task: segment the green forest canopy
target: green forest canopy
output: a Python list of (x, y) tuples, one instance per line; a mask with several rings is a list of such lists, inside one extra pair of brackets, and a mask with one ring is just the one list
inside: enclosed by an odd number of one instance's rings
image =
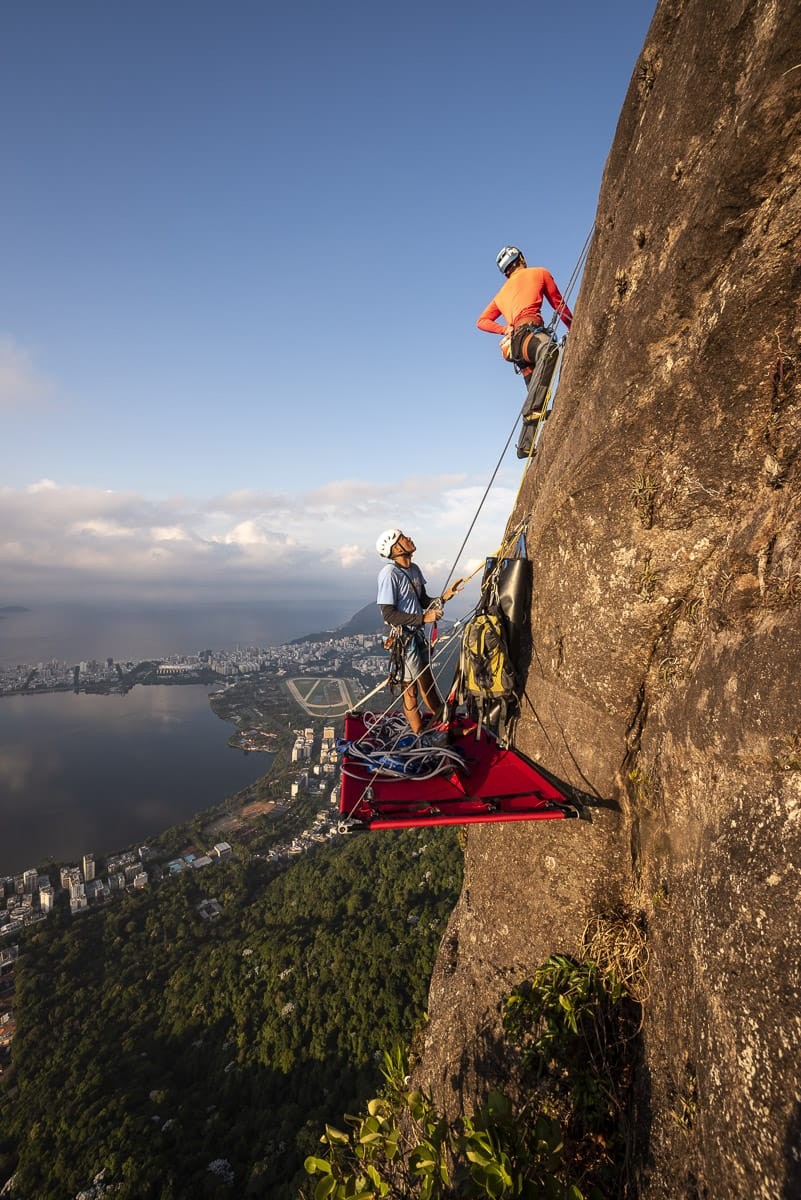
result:
[[(380, 1052), (397, 1040), (409, 1041), (424, 1012), (433, 960), (461, 883), (461, 856), (455, 831), (438, 829), (338, 840), (284, 866), (237, 861), (183, 875), (152, 891), (127, 896), (104, 909), (45, 925), (25, 942), (17, 990), (18, 1033), (14, 1045), (13, 1100), (6, 1091), (0, 1126), (0, 1182), (15, 1171), (15, 1193), (26, 1200), (61, 1200), (87, 1187), (102, 1168), (121, 1199), (296, 1195), (305, 1155), (315, 1150), (324, 1124), (357, 1107), (376, 1087)], [(200, 921), (195, 908), (210, 894), (221, 902), (224, 914), (211, 924)], [(209, 1165), (222, 1159), (232, 1170), (209, 1171)]]

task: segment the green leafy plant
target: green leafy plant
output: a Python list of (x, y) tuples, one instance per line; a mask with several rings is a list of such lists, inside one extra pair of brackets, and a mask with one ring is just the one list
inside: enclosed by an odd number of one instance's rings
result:
[(575, 1184), (564, 1184), (561, 1178), (564, 1144), (560, 1123), (540, 1112), (530, 1119), (526, 1106), (516, 1110), (511, 1100), (500, 1092), (491, 1092), (485, 1104), (471, 1117), (465, 1117), (457, 1149), (462, 1162), (455, 1172), (456, 1195), (476, 1197), (541, 1197), (546, 1200), (583, 1200), (583, 1194)]
[(627, 774), (626, 778), (629, 795), (633, 803), (638, 807), (647, 806), (650, 798), (653, 782), (649, 772), (639, 766), (634, 766)]
[(429, 1097), (419, 1089), (409, 1088), (405, 1057), (399, 1047), (385, 1055), (382, 1071), (385, 1081), (384, 1094), (369, 1101), (363, 1116), (345, 1116), (348, 1133), (327, 1125), (321, 1141), (326, 1147), (325, 1156), (311, 1155), (305, 1161), (306, 1172), (313, 1177), (319, 1177), (311, 1194), (314, 1200), (348, 1200), (352, 1197), (406, 1197), (414, 1195), (426, 1200), (446, 1195), (449, 1184), (449, 1129), (446, 1121), (437, 1114)]
[(541, 966), (530, 981), (514, 990), (507, 1001), (503, 1026), (521, 1048), (523, 1070), (539, 1077), (554, 1071), (577, 1112), (592, 1123), (607, 1112), (607, 1104), (604, 1094), (602, 1061), (607, 1041), (605, 1025), (608, 1011), (623, 995), (622, 985), (613, 978), (602, 973), (594, 962), (580, 963), (565, 955), (554, 955)]
[(639, 923), (620, 914), (588, 926), (585, 946), (598, 958), (579, 961), (565, 955), (553, 955), (503, 1000), (503, 1031), (519, 1065), (513, 1098), (494, 1089), (473, 1113), (453, 1122), (442, 1117), (428, 1094), (410, 1085), (406, 1056), (399, 1048), (384, 1056), (382, 1094), (369, 1102), (363, 1115), (345, 1117), (346, 1131), (327, 1126), (322, 1141), (325, 1151), (306, 1158), (305, 1169), (315, 1183), (306, 1200), (346, 1200), (371, 1197), (393, 1200), (512, 1200), (596, 1200), (619, 1193), (626, 1155), (625, 1112), (631, 1076), (631, 1046), (640, 1026), (638, 996), (644, 996), (647, 955)]
[(588, 931), (587, 947), (598, 957), (580, 961), (565, 955), (553, 955), (507, 997), (503, 1025), (511, 1042), (519, 1048), (523, 1076), (542, 1113), (559, 1118), (566, 1139), (565, 1160), (572, 1178), (592, 1196), (618, 1194), (626, 1157), (628, 1093), (631, 1081), (634, 1040), (640, 1028), (640, 1006), (635, 993), (644, 988), (634, 961), (646, 964), (640, 950), (624, 949), (623, 920)]
[(385, 1056), (383, 1072), (386, 1083), (383, 1095), (369, 1101), (364, 1115), (344, 1118), (349, 1132), (327, 1126), (322, 1139), (326, 1154), (306, 1157), (305, 1170), (316, 1182), (307, 1200), (344, 1200), (386, 1197), (390, 1200), (448, 1200), (455, 1197), (501, 1199), (519, 1197), (548, 1200), (585, 1200), (579, 1187), (563, 1181), (560, 1175), (564, 1145), (559, 1122), (540, 1113), (530, 1119), (524, 1107), (516, 1110), (510, 1098), (495, 1090), (472, 1116), (450, 1123), (437, 1112), (431, 1098), (418, 1088), (409, 1088), (405, 1058), (399, 1049)]

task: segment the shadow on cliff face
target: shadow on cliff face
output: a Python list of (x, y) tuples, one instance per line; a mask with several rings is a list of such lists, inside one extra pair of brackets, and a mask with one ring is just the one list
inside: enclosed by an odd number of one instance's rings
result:
[(625, 1191), (621, 1194), (631, 1197), (638, 1197), (643, 1191), (642, 1182), (648, 1171), (651, 1163), (651, 1135), (653, 1120), (653, 1109), (651, 1087), (651, 1075), (647, 1062), (641, 1031), (637, 1039), (636, 1051), (632, 1058), (633, 1083), (628, 1115), (628, 1134)]
[(450, 1084), (458, 1103), (459, 1111), (471, 1111), (476, 1093), (476, 1080), (495, 1081), (495, 1086), (500, 1086), (502, 1080), (505, 1087), (514, 1073), (513, 1058), (505, 1041), (494, 1028), (486, 1025), (478, 1031), (474, 1045), (464, 1048), (450, 1078)]
[(511, 1100), (516, 1125), (522, 1130), (533, 1128), (540, 1116), (558, 1121), (564, 1145), (561, 1168), (565, 1181), (578, 1185), (584, 1194), (635, 1197), (648, 1170), (652, 1115), (650, 1079), (643, 1048), (641, 1004), (625, 989), (616, 984), (595, 963), (581, 962), (568, 956), (554, 956), (502, 998), (500, 1022), (487, 1016), (472, 1042), (453, 1065), (448, 1083), (457, 1104), (452, 1116), (475, 1113), (498, 1091)]
[[(558, 734), (561, 745), (561, 757), (566, 756), (573, 769), (575, 777), (580, 778), (585, 787), (581, 788), (543, 767), (542, 762), (537, 764), (538, 769), (555, 783), (579, 805), (581, 818), (591, 822), (591, 809), (602, 809), (613, 812), (620, 813), (622, 809), (618, 801), (611, 797), (603, 797), (584, 771), (577, 757), (573, 752), (567, 733), (562, 726), (558, 725)], [(556, 758), (560, 757), (560, 751), (554, 746), (547, 728), (541, 719), (528, 690), (523, 688), (522, 697), (534, 722), (555, 752)]]
[(784, 1150), (785, 1176), (784, 1183), (779, 1200), (796, 1200), (801, 1194), (801, 1103), (796, 1103), (795, 1107), (787, 1124), (783, 1150)]

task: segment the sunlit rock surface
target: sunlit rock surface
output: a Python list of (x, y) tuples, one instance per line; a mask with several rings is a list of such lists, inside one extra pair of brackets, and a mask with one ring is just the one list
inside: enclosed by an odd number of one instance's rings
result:
[(645, 914), (651, 955), (650, 990), (643, 1027), (632, 1195), (784, 1200), (801, 1195), (801, 1017), (799, 965), (801, 922), (801, 505), (799, 499), (801, 212), (801, 9), (796, 1), (676, 0), (660, 4), (631, 82), (603, 179), (596, 224), (556, 405), (518, 501), (534, 566), (533, 652), (517, 743), (557, 775), (614, 806), (592, 808), (592, 821), (472, 827), (467, 836), (465, 883), (432, 982), (422, 1078), (452, 1111), (469, 1103), (507, 1070), (497, 1038), (499, 998), (552, 951), (577, 952), (588, 917), (623, 903)]

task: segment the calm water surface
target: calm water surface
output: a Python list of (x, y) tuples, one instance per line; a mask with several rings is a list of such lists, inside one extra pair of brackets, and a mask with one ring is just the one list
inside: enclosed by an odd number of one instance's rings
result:
[(137, 686), (125, 696), (98, 696), (69, 693), (0, 698), (0, 875), (18, 872), (46, 861), (76, 861), (84, 853), (106, 854), (151, 837), (236, 792), (267, 771), (272, 758), (264, 754), (243, 755), (226, 744), (233, 727), (213, 715), (205, 686)]

